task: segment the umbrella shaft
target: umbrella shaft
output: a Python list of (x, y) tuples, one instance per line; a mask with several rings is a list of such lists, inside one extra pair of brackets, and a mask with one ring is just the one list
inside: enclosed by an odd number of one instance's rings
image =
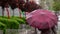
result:
[(37, 31), (35, 27), (35, 34), (37, 34)]

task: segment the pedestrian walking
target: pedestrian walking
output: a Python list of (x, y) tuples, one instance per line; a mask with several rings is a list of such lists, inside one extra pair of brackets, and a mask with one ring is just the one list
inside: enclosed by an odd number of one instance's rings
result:
[(31, 26), (35, 28), (38, 28), (39, 31), (41, 31), (41, 34), (56, 34), (55, 26), (57, 26), (57, 22), (58, 20), (56, 14), (48, 10), (38, 9), (36, 10), (35, 10), (30, 13), (26, 16), (27, 23)]

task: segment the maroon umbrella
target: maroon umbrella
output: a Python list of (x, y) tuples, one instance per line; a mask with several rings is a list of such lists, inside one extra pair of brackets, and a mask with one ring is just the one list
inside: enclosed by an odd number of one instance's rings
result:
[(39, 10), (35, 10), (28, 14), (26, 17), (27, 22), (30, 26), (41, 29), (45, 29), (50, 28), (56, 25), (58, 20), (56, 15), (54, 15), (56, 14), (48, 10), (37, 9)]

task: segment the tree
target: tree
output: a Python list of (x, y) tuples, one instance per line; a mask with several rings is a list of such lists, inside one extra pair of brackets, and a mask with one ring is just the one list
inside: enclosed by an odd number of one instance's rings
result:
[(60, 2), (55, 2), (53, 5), (53, 10), (58, 11), (60, 11)]

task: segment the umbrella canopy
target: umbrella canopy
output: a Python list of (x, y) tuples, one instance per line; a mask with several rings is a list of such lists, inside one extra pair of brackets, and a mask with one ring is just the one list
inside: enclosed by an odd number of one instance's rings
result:
[(26, 17), (27, 22), (30, 26), (41, 29), (45, 29), (50, 28), (56, 25), (58, 20), (56, 14), (48, 10), (38, 9), (39, 10), (35, 10), (28, 14)]

